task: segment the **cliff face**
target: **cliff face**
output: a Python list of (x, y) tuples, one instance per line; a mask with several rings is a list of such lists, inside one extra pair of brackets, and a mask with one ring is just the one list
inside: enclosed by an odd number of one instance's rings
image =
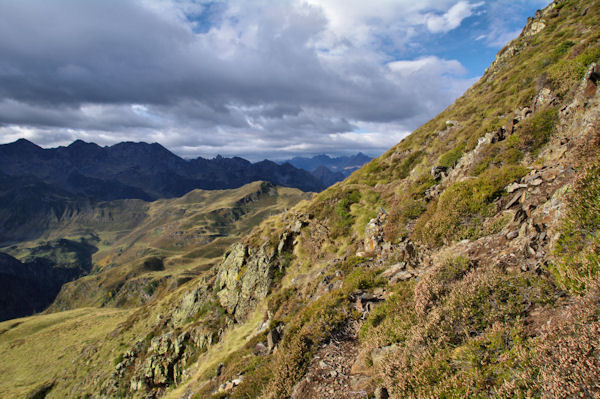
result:
[(303, 398), (556, 397), (592, 397), (598, 395), (600, 294), (598, 283), (600, 186), (599, 150), (600, 138), (599, 44), (600, 4), (596, 1), (555, 1), (530, 20), (520, 36), (507, 46), (479, 82), (449, 108), (384, 154), (336, 185), (283, 214), (271, 217), (230, 248), (218, 265), (155, 303), (132, 312), (104, 341), (91, 343), (75, 363), (93, 370), (84, 375), (79, 370), (54, 384), (47, 397), (86, 392), (100, 397)]

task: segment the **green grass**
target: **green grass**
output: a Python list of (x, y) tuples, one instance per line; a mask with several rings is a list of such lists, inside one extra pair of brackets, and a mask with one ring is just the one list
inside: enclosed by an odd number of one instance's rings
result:
[(556, 261), (552, 269), (557, 280), (564, 288), (578, 294), (584, 293), (590, 284), (595, 284), (600, 270), (600, 167), (592, 159), (586, 166), (583, 174), (575, 185), (569, 199), (569, 208), (561, 226), (560, 237), (555, 249)]
[(493, 201), (504, 194), (504, 187), (527, 173), (527, 169), (519, 166), (508, 166), (501, 168), (491, 167), (475, 178), (454, 184), (447, 188), (437, 201), (431, 203), (426, 212), (419, 220), (415, 228), (415, 237), (432, 245), (438, 245), (468, 238), (478, 237), (482, 230), (484, 218), (492, 216), (496, 211)]
[[(72, 384), (85, 370), (77, 370), (76, 364), (85, 348), (103, 344), (107, 334), (130, 315), (131, 311), (108, 309), (93, 309), (86, 308), (48, 315), (34, 316), (0, 323), (0, 339), (0, 356), (3, 360), (0, 366), (0, 397), (9, 398), (26, 397), (37, 385), (65, 378), (71, 379)], [(64, 385), (60, 384), (49, 393), (48, 398), (57, 398), (69, 396)], [(112, 344), (108, 344), (96, 357), (107, 356), (107, 351)], [(10, 325), (16, 323), (20, 324), (7, 330)], [(112, 367), (111, 361), (106, 367)], [(108, 355), (110, 359), (115, 357)]]

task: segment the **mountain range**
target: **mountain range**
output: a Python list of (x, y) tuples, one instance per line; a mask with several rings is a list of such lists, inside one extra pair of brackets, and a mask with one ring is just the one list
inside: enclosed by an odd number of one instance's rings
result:
[(351, 156), (329, 157), (331, 156), (323, 154), (310, 157), (295, 157), (282, 163), (288, 163), (296, 167), (310, 172), (327, 186), (329, 186), (344, 179), (357, 170), (372, 159), (372, 158), (360, 152)]
[(236, 188), (254, 181), (269, 181), (276, 185), (298, 188), (304, 191), (319, 192), (327, 186), (306, 171), (298, 169), (288, 163), (279, 164), (266, 160), (254, 164), (240, 157), (226, 158), (219, 156), (212, 159), (198, 158), (186, 161), (158, 144), (124, 142), (106, 147), (78, 140), (65, 147), (44, 149), (24, 139), (20, 139), (12, 143), (0, 145), (0, 170), (5, 176), (26, 178), (40, 190), (43, 184), (49, 189), (95, 200), (110, 200), (132, 198), (147, 200), (178, 197), (194, 189), (225, 189)]

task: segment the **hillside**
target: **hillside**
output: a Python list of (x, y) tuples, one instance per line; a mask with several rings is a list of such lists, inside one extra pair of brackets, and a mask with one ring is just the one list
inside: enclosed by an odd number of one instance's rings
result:
[[(86, 204), (51, 216), (41, 213), (39, 219), (55, 219), (49, 225), (37, 230), (37, 239), (18, 242), (0, 249), (0, 271), (1, 283), (7, 287), (0, 298), (2, 310), (10, 313), (0, 315), (1, 320), (42, 311), (53, 302), (50, 311), (89, 306), (110, 306), (129, 307), (145, 303), (191, 279), (216, 262), (230, 244), (242, 236), (263, 219), (280, 212), (311, 196), (296, 189), (278, 187), (266, 182), (255, 182), (233, 190), (194, 190), (180, 198), (150, 202), (139, 200), (124, 200)], [(22, 260), (23, 264), (2, 251)]]
[[(44, 397), (289, 398), (390, 398), (527, 397), (563, 398), (599, 396), (600, 369), (600, 288), (598, 281), (600, 214), (600, 90), (596, 90), (600, 79), (600, 1), (557, 0), (531, 18), (520, 35), (503, 49), (481, 79), (451, 106), (380, 157), (373, 160), (346, 179), (284, 213), (269, 218), (227, 249), (221, 261), (153, 302), (132, 310), (85, 309), (32, 317), (0, 323), (0, 397), (19, 397), (29, 393)], [(54, 342), (56, 336), (65, 337), (45, 349), (43, 342)], [(35, 353), (41, 359), (38, 363), (28, 360)]]
[[(269, 181), (274, 184), (314, 192), (320, 191), (326, 186), (306, 171), (298, 169), (287, 163), (280, 165), (268, 160), (252, 163), (239, 157), (229, 158), (218, 156), (213, 159), (196, 158), (188, 161), (177, 156), (158, 144), (124, 142), (104, 147), (78, 140), (65, 147), (44, 149), (24, 139), (20, 139), (12, 143), (0, 145), (0, 169), (3, 174), (15, 178), (38, 179), (37, 186), (44, 184), (56, 191), (62, 191), (79, 198), (108, 201), (119, 199), (133, 199), (152, 200), (179, 197), (194, 189), (233, 189), (255, 181)], [(9, 194), (22, 188), (21, 184), (13, 187), (9, 180), (5, 179), (0, 182), (1, 189)]]

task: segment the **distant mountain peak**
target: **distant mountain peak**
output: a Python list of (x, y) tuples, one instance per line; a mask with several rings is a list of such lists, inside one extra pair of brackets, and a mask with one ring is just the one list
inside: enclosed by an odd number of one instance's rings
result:
[[(328, 186), (347, 177), (353, 172), (361, 167), (372, 159), (372, 158), (359, 151), (356, 155), (333, 157), (329, 155), (325, 154), (316, 155), (312, 157), (296, 157), (289, 160), (280, 162), (282, 164), (289, 163), (295, 167), (308, 171)], [(323, 166), (326, 170), (322, 169)]]
[(43, 148), (34, 143), (24, 138), (20, 138), (12, 143), (5, 144), (5, 145), (10, 146), (16, 146), (20, 148), (21, 148), (42, 149)]

